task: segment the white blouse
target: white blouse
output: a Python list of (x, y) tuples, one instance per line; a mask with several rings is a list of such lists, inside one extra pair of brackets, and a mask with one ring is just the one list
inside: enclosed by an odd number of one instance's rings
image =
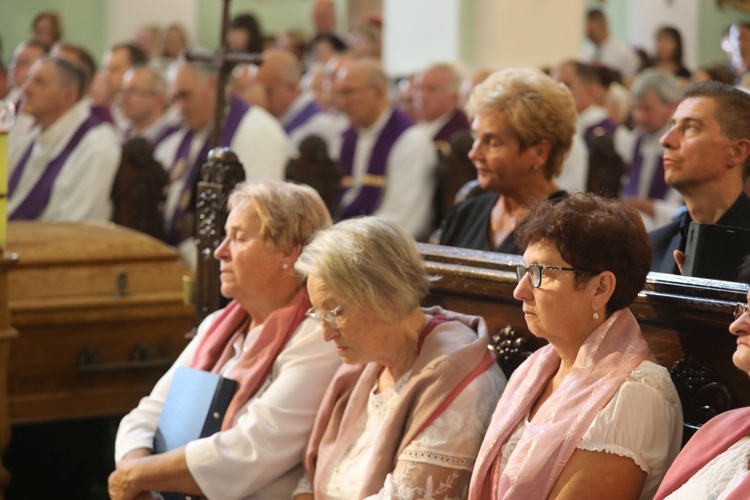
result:
[[(400, 465), (394, 473), (388, 475), (381, 491), (368, 499), (388, 499), (465, 498), (468, 492), (468, 481), (477, 454), (494, 408), (505, 385), (505, 378), (499, 376), (498, 366), (493, 367), (474, 379), (456, 398), (440, 416), (408, 445), (397, 459)], [(330, 500), (359, 498), (377, 437), (384, 431), (383, 423), (398, 402), (399, 395), (412, 373), (408, 372), (389, 390), (377, 394), (374, 386), (370, 394), (367, 407), (367, 414), (358, 439), (347, 449), (334, 469), (326, 488), (326, 499)], [(446, 474), (436, 477), (432, 475), (424, 476), (424, 465), (438, 466)], [(310, 489), (309, 485), (303, 480), (295, 493)], [(461, 482), (458, 492), (454, 487)]]
[(717, 456), (702, 468), (678, 489), (665, 498), (671, 500), (691, 500), (697, 498), (702, 498), (714, 500), (725, 500), (744, 479), (748, 472), (748, 462), (750, 458), (750, 436), (746, 436), (734, 444), (723, 453)]
[[(610, 453), (631, 458), (647, 475), (640, 499), (652, 499), (664, 475), (680, 450), (682, 435), (682, 412), (678, 395), (667, 370), (663, 367), (650, 361), (644, 361), (634, 369), (611, 400), (594, 419), (576, 449)], [(501, 467), (505, 467), (508, 458), (516, 447), (528, 423), (528, 417), (520, 422), (502, 449)]]

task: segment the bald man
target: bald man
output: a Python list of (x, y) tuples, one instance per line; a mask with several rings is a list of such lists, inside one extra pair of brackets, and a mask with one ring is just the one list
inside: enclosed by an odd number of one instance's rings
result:
[(332, 156), (338, 156), (344, 170), (343, 186), (337, 204), (336, 215), (341, 218), (369, 215), (381, 216), (400, 224), (402, 228), (417, 238), (425, 238), (431, 227), (431, 211), (434, 188), (434, 169), (437, 159), (430, 137), (401, 112), (391, 107), (389, 100), (386, 75), (376, 60), (361, 59), (340, 70), (337, 77), (336, 90), (339, 108), (349, 119), (349, 127), (342, 135), (341, 146), (332, 152)]
[[(192, 241), (194, 226), (193, 216), (194, 206), (193, 194), (200, 167), (205, 161), (210, 148), (212, 120), (216, 103), (217, 78), (211, 67), (202, 64), (180, 60), (170, 67), (168, 78), (170, 94), (182, 117), (182, 128), (162, 142), (155, 150), (155, 158), (170, 171), (170, 182), (164, 212), (165, 233), (169, 243), (181, 246), (184, 255), (192, 260), (195, 247)], [(251, 106), (232, 96), (219, 145), (231, 148), (238, 156), (244, 167), (247, 182), (256, 182), (269, 179), (283, 180), (290, 147), (286, 135), (278, 122), (259, 106)]]
[(298, 148), (303, 139), (311, 135), (317, 135), (324, 139), (329, 146), (333, 143), (341, 132), (341, 123), (337, 118), (323, 110), (311, 92), (302, 92), (300, 85), (301, 72), (299, 61), (292, 53), (283, 49), (273, 48), (263, 52), (263, 63), (257, 71), (257, 81), (263, 88), (265, 92), (264, 106), (267, 111), (279, 120), (295, 148)]
[(170, 135), (180, 129), (181, 121), (177, 107), (168, 107), (166, 80), (159, 72), (149, 67), (141, 66), (127, 71), (123, 77), (119, 98), (119, 105), (127, 124), (122, 136), (123, 142), (135, 137), (143, 137), (156, 147)]
[(455, 67), (447, 62), (432, 65), (415, 76), (414, 83), (415, 87), (414, 104), (416, 113), (421, 125), (436, 144), (449, 143), (454, 136), (461, 133), (468, 133), (470, 129), (470, 124), (466, 115), (459, 107), (460, 97), (461, 76)]
[(10, 136), (8, 157), (10, 168), (8, 214), (10, 220), (78, 221), (83, 220), (109, 220), (112, 213), (110, 194), (120, 158), (120, 149), (113, 128), (92, 115), (88, 102), (84, 98), (85, 74), (78, 66), (67, 60), (57, 57), (45, 56), (33, 63), (23, 88), (25, 112), (32, 117), (36, 125), (27, 134)]

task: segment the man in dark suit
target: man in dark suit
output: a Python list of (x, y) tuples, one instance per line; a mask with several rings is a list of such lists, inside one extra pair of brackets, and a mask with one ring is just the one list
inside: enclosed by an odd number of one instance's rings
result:
[(750, 172), (750, 95), (727, 85), (716, 82), (693, 83), (686, 88), (661, 142), (664, 149), (664, 173), (666, 183), (677, 190), (684, 198), (686, 210), (678, 214), (673, 221), (650, 234), (653, 248), (652, 271), (678, 274), (683, 262), (688, 228), (691, 221), (750, 229), (750, 199), (743, 191), (744, 182)]

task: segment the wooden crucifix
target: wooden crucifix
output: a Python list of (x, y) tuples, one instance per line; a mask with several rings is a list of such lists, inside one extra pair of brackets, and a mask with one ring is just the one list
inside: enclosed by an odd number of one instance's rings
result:
[(239, 63), (262, 64), (262, 55), (230, 52), (227, 41), (227, 33), (229, 25), (229, 7), (231, 0), (223, 0), (219, 47), (214, 52), (196, 51), (189, 51), (185, 56), (188, 61), (198, 61), (210, 63), (217, 72), (216, 98), (210, 144), (212, 149), (206, 162), (201, 169), (196, 198), (196, 230), (198, 253), (195, 281), (195, 324), (196, 328), (207, 315), (221, 307), (219, 262), (213, 258), (214, 252), (223, 239), (227, 199), (234, 186), (245, 179), (244, 170), (236, 155), (227, 148), (217, 148), (222, 134), (228, 112), (227, 83), (234, 65)]

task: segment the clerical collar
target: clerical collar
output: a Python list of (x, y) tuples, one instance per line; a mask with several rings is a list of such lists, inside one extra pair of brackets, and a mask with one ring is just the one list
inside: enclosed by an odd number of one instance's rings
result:
[(359, 136), (368, 135), (375, 135), (379, 133), (385, 126), (388, 120), (393, 112), (393, 109), (388, 105), (383, 112), (378, 118), (371, 126), (366, 128), (355, 126), (355, 128)]
[(48, 147), (60, 143), (62, 148), (65, 144), (64, 139), (73, 135), (80, 124), (87, 118), (90, 113), (90, 102), (86, 99), (82, 99), (64, 113), (53, 123), (44, 130), (38, 125), (39, 132), (37, 138), (37, 143), (44, 147)]

